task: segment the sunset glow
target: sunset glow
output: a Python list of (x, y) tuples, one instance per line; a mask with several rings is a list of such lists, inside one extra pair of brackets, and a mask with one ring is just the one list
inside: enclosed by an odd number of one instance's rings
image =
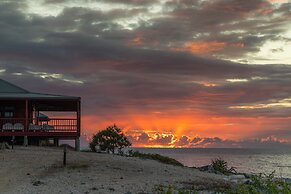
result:
[(246, 147), (250, 146), (259, 147), (268, 143), (291, 144), (291, 24), (291, 8), (289, 0), (257, 0), (250, 2), (234, 0), (201, 0), (195, 1), (153, 0), (127, 1), (121, 0), (99, 1), (82, 1), (26, 0), (22, 1), (0, 1), (0, 77), (31, 91), (78, 96), (82, 97), (82, 133), (88, 140), (96, 132), (112, 124), (117, 124), (137, 147)]

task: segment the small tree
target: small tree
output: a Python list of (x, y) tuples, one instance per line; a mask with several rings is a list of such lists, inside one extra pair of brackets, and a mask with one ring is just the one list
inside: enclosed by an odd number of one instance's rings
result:
[(115, 153), (115, 149), (118, 149), (118, 152), (121, 153), (123, 148), (131, 146), (131, 143), (127, 138), (122, 132), (122, 130), (115, 125), (107, 127), (105, 130), (100, 131), (96, 134), (93, 137), (91, 142), (90, 143), (90, 147), (93, 152), (96, 152), (96, 146), (99, 146), (102, 151), (106, 151), (108, 152)]

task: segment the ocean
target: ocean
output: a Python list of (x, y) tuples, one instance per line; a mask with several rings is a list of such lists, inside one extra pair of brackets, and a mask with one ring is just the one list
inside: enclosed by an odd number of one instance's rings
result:
[(155, 153), (170, 157), (175, 159), (182, 163), (186, 166), (193, 167), (197, 167), (204, 166), (210, 164), (212, 160), (219, 157), (223, 159), (228, 162), (229, 166), (235, 167), (238, 172), (259, 174), (260, 173), (269, 174), (275, 171), (275, 176), (280, 177), (287, 178), (291, 178), (291, 150), (284, 149), (286, 150), (254, 149), (230, 148), (133, 148), (133, 150), (137, 150), (144, 153)]

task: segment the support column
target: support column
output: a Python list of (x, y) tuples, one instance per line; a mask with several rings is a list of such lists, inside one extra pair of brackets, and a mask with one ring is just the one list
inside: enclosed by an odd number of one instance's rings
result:
[(59, 139), (58, 138), (54, 138), (54, 146), (58, 147), (59, 145)]
[(77, 102), (77, 131), (78, 135), (75, 139), (75, 149), (76, 151), (80, 151), (80, 143), (81, 127), (81, 101), (80, 98)]
[(28, 113), (29, 115), (28, 110), (28, 100), (25, 100), (25, 131), (28, 131), (29, 123), (28, 118), (29, 116)]
[[(29, 122), (28, 121), (28, 100), (25, 100), (25, 126), (24, 130), (27, 131), (28, 131)], [(27, 147), (28, 145), (28, 137), (26, 136), (24, 136), (23, 143), (23, 145)]]
[(26, 136), (24, 136), (23, 143), (23, 144), (26, 148), (28, 145), (28, 137)]
[(77, 101), (77, 129), (78, 135), (80, 138), (81, 132), (81, 101), (79, 101), (81, 100)]
[(76, 151), (80, 151), (80, 137), (77, 137), (75, 140), (75, 149)]

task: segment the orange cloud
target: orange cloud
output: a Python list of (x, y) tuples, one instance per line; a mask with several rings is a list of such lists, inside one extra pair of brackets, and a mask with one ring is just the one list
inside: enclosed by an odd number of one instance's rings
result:
[(240, 43), (229, 43), (218, 41), (210, 41), (206, 42), (191, 42), (185, 43), (183, 47), (181, 48), (175, 48), (171, 50), (178, 51), (186, 51), (190, 52), (194, 54), (202, 54), (200, 55), (212, 54), (223, 50), (227, 48), (227, 47), (238, 48), (240, 49), (245, 47), (244, 43), (238, 42)]
[(245, 47), (244, 43), (236, 43), (231, 45), (234, 47), (241, 48), (243, 48)]
[(186, 43), (185, 45), (185, 49), (195, 54), (207, 54), (215, 52), (222, 50), (226, 47), (226, 43), (224, 42), (215, 41), (211, 41), (209, 42), (196, 42)]
[(130, 45), (134, 45), (139, 46), (143, 44), (143, 35), (140, 34), (138, 35), (132, 39), (131, 39), (129, 43)]

